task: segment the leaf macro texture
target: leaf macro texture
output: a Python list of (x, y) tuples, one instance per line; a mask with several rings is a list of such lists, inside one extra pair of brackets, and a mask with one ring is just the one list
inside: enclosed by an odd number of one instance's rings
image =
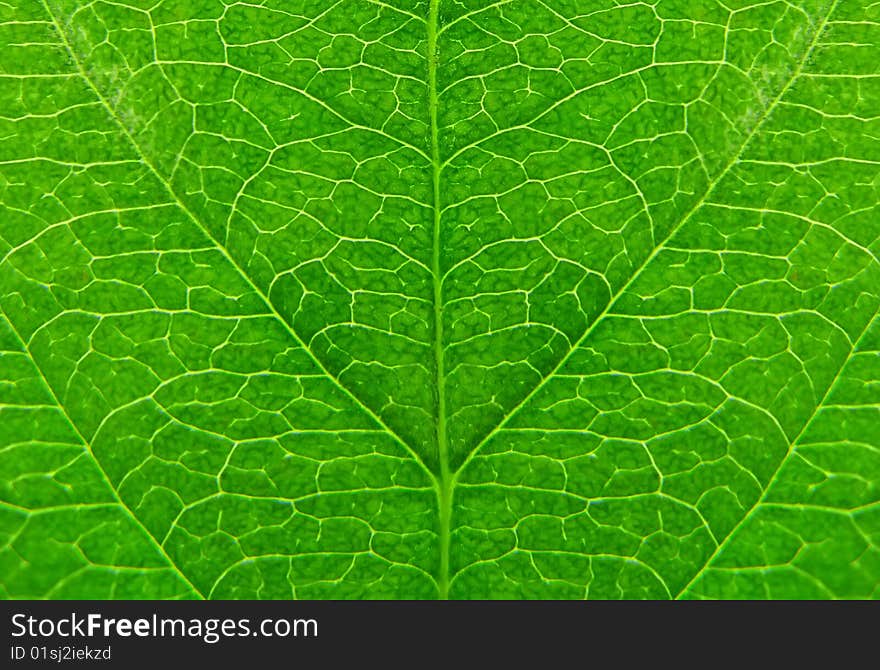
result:
[(0, 597), (12, 598), (880, 598), (880, 3), (868, 0), (3, 0), (0, 4)]

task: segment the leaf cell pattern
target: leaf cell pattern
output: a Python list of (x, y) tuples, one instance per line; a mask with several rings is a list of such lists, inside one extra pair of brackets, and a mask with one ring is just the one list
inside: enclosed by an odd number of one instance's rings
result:
[(258, 0), (5, 0), (0, 12), (0, 597), (301, 598), (878, 598), (880, 582), (880, 7), (867, 0)]

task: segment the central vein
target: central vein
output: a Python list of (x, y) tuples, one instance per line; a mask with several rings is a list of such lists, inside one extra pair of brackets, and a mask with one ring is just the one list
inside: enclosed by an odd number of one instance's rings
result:
[(443, 301), (441, 255), (441, 215), (440, 184), (441, 162), (439, 140), (437, 71), (439, 58), (437, 45), (440, 0), (430, 0), (427, 31), (428, 101), (430, 123), (433, 194), (433, 252), (432, 259), (434, 322), (434, 338), (433, 343), (436, 397), (436, 436), (439, 466), (438, 486), (440, 562), (438, 581), (439, 597), (445, 600), (448, 596), (449, 582), (449, 550), (451, 530), (452, 495), (453, 478), (450, 469), (450, 457), (446, 431), (446, 400), (443, 335)]

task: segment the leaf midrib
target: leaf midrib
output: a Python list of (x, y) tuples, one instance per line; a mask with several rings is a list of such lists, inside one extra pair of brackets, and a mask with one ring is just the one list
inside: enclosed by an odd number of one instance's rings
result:
[(451, 524), (454, 481), (450, 466), (450, 456), (446, 425), (446, 402), (445, 351), (443, 329), (443, 287), (441, 231), (442, 218), (441, 183), (443, 164), (440, 147), (438, 118), (439, 110), (437, 75), (439, 56), (437, 41), (439, 33), (439, 10), (440, 0), (430, 0), (427, 27), (427, 63), (432, 185), (433, 195), (432, 275), (434, 319), (434, 336), (433, 345), (436, 401), (436, 436), (439, 466), (439, 475), (435, 475), (438, 502), (440, 563), (437, 584), (440, 599), (447, 599), (450, 580), (450, 562)]

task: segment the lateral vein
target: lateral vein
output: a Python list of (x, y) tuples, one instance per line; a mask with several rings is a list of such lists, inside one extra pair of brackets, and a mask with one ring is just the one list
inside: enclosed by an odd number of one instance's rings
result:
[(122, 499), (99, 460), (95, 455), (89, 442), (79, 429), (58, 397), (48, 380), (42, 368), (16, 327), (1, 305), (0, 312), (23, 351), (32, 362), (41, 382), (66, 421), (86, 450), (98, 469), (101, 476), (117, 503), (126, 513), (168, 563), (170, 568), (180, 577), (196, 596), (205, 600), (204, 595), (190, 580), (182, 570), (166, 551), (164, 547), (158, 540), (135, 515)]
[(717, 545), (715, 549), (693, 576), (679, 591), (673, 599), (678, 599), (690, 589), (706, 571), (710, 569), (714, 560), (730, 542), (736, 534), (762, 505), (767, 502), (767, 495), (800, 440), (823, 409), (827, 407), (826, 402), (841, 377), (842, 372), (858, 349), (862, 341), (869, 332), (880, 311), (879, 308), (867, 323), (864, 329), (847, 354), (833, 380), (826, 388), (825, 392), (800, 430), (789, 442), (787, 451), (769, 478), (761, 494), (743, 516)]
[(310, 359), (328, 378), (332, 379), (342, 393), (370, 416), (384, 431), (404, 448), (430, 477), (432, 472), (419, 454), (401, 437), (374, 411), (347, 389), (335, 375), (330, 372), (286, 320), (281, 315), (268, 297), (253, 281), (241, 266), (217, 239), (200, 221), (187, 205), (181, 200), (168, 182), (149, 159), (126, 126), (121, 120), (113, 107), (85, 72), (83, 65), (54, 14), (45, 0), (41, 0), (43, 6), (76, 66), (80, 76), (102, 103), (143, 162), (161, 184), (173, 201), (213, 243), (215, 247), (228, 262), (232, 265), (247, 284), (259, 297), (273, 317), (279, 321), (298, 345), (302, 347)]
[(727, 174), (740, 160), (759, 131), (775, 108), (801, 74), (826, 27), (827, 23), (840, 1), (835, 0), (818, 24), (813, 35), (802, 56), (786, 82), (775, 97), (769, 102), (761, 115), (755, 122), (744, 138), (737, 153), (728, 161), (706, 188), (703, 194), (637, 268), (630, 277), (609, 299), (604, 309), (600, 312), (574, 345), (525, 397), (510, 410), (502, 421), (476, 444), (454, 474), (456, 479), (473, 457), (496, 435), (504, 429), (521, 408), (539, 393), (546, 385), (565, 365), (576, 351), (586, 343), (596, 329), (613, 310), (619, 298), (638, 281), (643, 271), (666, 249), (667, 243), (709, 199)]

